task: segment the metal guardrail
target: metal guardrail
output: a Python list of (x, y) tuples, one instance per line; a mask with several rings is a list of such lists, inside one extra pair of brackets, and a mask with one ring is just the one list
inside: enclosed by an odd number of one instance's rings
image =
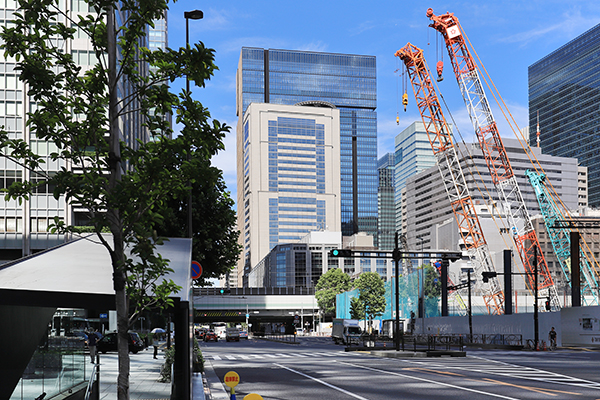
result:
[[(444, 351), (457, 350), (462, 351), (464, 344), (464, 337), (459, 335), (409, 335), (405, 334), (400, 336), (400, 346), (402, 351), (427, 351), (446, 350)], [(395, 349), (395, 340), (389, 336), (375, 335), (363, 335), (360, 342), (356, 345), (368, 348), (381, 349)], [(351, 348), (352, 344), (347, 347)]]
[(282, 342), (286, 342), (295, 343), (296, 341), (296, 335), (294, 334), (289, 334), (273, 333), (267, 334), (259, 332), (254, 332), (253, 337)]
[(100, 367), (99, 369), (100, 362), (100, 358), (99, 354), (96, 354), (96, 362), (91, 372), (90, 378), (87, 385), (84, 397), (84, 400), (99, 400), (99, 391)]
[(465, 343), (472, 344), (500, 345), (517, 346), (523, 346), (523, 339), (521, 334), (475, 334), (470, 337), (470, 335), (465, 334), (456, 336), (463, 336)]

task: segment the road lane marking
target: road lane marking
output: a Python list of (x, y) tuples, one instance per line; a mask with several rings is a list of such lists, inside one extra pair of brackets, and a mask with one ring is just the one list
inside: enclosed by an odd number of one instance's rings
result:
[(575, 395), (581, 395), (581, 393), (563, 391), (550, 389), (531, 387), (529, 386), (517, 385), (488, 378), (483, 378), (483, 380), (502, 385), (514, 387), (518, 388), (532, 391), (553, 396), (558, 395), (551, 392), (566, 394)]
[(446, 371), (432, 370), (432, 369), (413, 367), (415, 368), (403, 368), (403, 370), (419, 370), (425, 372), (438, 374), (449, 375), (453, 376), (464, 377), (464, 375), (456, 373)]
[(358, 399), (363, 400), (370, 400), (366, 398), (355, 394), (346, 390), (336, 386), (328, 383), (319, 379), (308, 375), (285, 366), (278, 364), (275, 363), (274, 365), (305, 377), (315, 381), (321, 384), (341, 392)]
[(350, 363), (344, 362), (338, 362), (341, 364), (345, 364), (356, 368), (360, 368), (370, 370), (376, 372), (392, 375), (425, 382), (429, 383), (466, 391), (485, 395), (510, 400), (520, 400), (515, 398), (489, 392), (485, 392), (480, 390), (463, 387), (458, 386), (446, 383), (440, 382), (418, 377), (402, 374), (395, 372), (382, 370), (370, 367), (358, 365)]

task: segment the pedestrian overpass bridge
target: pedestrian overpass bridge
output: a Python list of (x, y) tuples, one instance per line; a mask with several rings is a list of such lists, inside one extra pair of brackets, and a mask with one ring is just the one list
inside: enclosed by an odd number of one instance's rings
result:
[(225, 289), (225, 293), (221, 293), (221, 288), (193, 288), (194, 321), (198, 323), (219, 322), (247, 322), (251, 323), (270, 322), (295, 322), (303, 323), (307, 321), (312, 324), (313, 316), (318, 315), (318, 308), (314, 293), (314, 288), (276, 288), (237, 288)]

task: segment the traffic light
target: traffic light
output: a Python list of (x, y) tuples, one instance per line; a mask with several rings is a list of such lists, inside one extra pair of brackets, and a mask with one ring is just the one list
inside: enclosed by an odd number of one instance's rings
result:
[(226, 288), (222, 288), (221, 287), (220, 292), (221, 295), (226, 294), (230, 294), (231, 290)]
[(329, 255), (331, 257), (351, 257), (353, 256), (353, 252), (352, 250), (344, 249), (332, 249), (334, 250), (330, 250)]
[(497, 272), (490, 272), (484, 271), (483, 273), (482, 271), (483, 282), (486, 283), (489, 281), (489, 278), (493, 278), (497, 276)]
[(551, 311), (551, 307), (550, 298), (546, 298), (548, 299), (545, 302), (545, 308), (547, 311)]

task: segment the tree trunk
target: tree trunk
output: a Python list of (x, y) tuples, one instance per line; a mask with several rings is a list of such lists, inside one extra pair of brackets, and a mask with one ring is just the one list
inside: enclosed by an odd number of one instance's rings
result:
[[(108, 204), (107, 213), (111, 231), (113, 235), (113, 250), (111, 254), (111, 258), (113, 269), (113, 277), (116, 301), (118, 348), (118, 365), (117, 396), (118, 400), (129, 400), (129, 380), (130, 364), (128, 344), (129, 340), (128, 303), (126, 289), (126, 273), (124, 269), (124, 249), (122, 229), (119, 209), (112, 207)], [(115, 9), (111, 5), (107, 11), (108, 80), (109, 100), (109, 147), (108, 162), (110, 171), (108, 192), (113, 193), (121, 179), (122, 171), (120, 153), (120, 135), (118, 119), (117, 76), (117, 50), (115, 16)]]

